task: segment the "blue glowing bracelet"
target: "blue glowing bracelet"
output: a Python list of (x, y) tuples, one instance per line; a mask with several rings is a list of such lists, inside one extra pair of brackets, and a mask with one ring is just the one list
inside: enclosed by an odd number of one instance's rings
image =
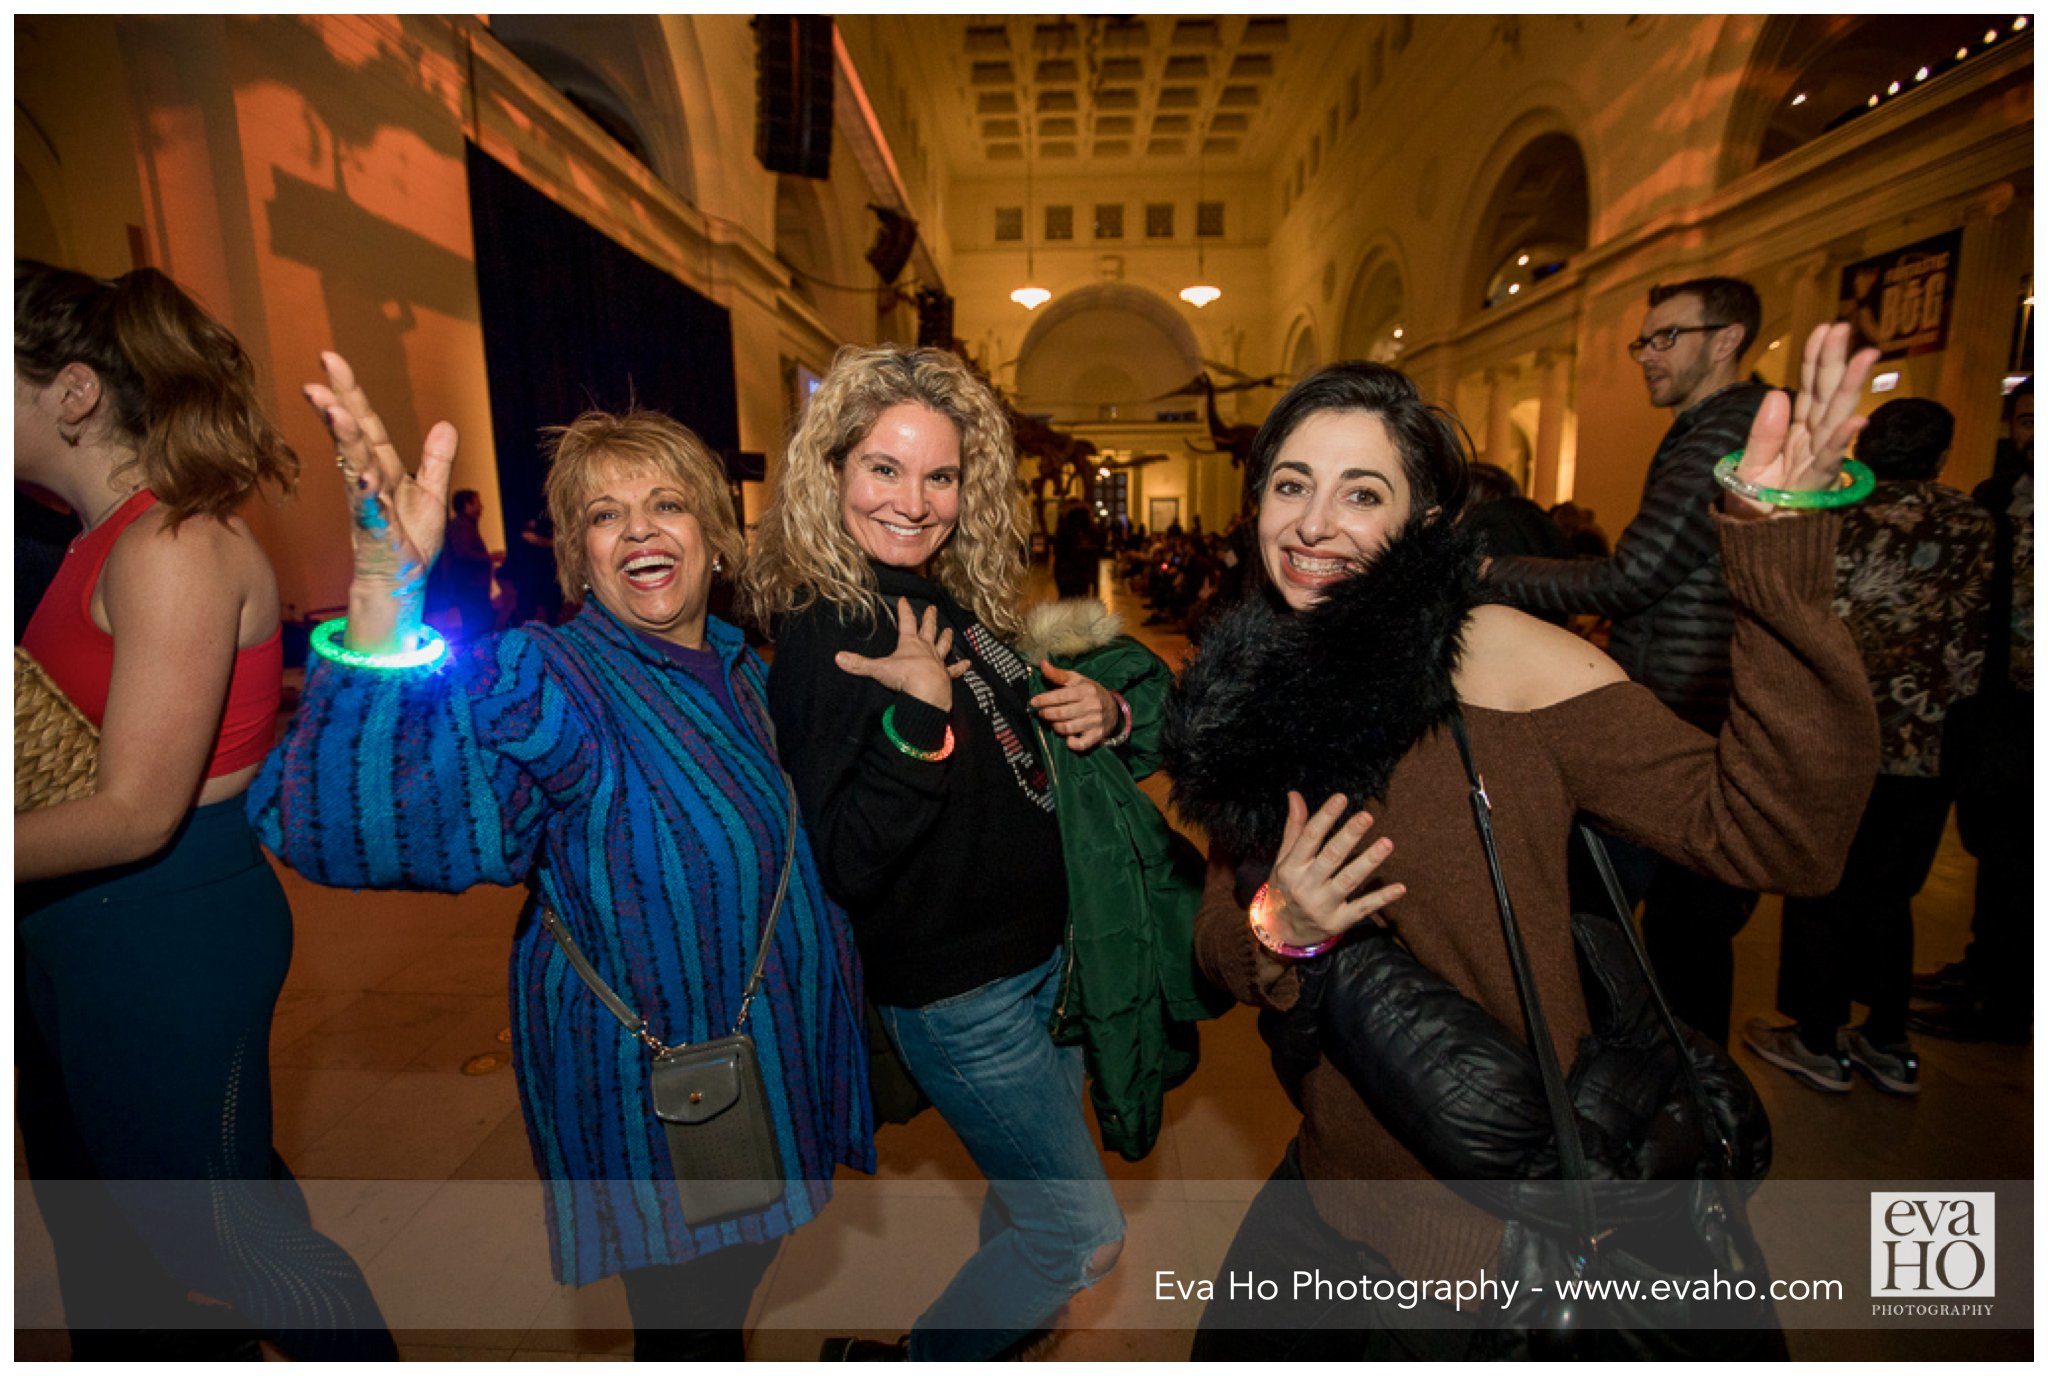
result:
[(438, 663), (448, 654), (446, 638), (430, 627), (422, 626), (418, 632), (419, 640), (412, 648), (382, 653), (375, 653), (348, 648), (343, 642), (346, 626), (346, 617), (338, 617), (322, 623), (311, 633), (311, 649), (321, 657), (353, 669), (387, 672), (429, 667)]

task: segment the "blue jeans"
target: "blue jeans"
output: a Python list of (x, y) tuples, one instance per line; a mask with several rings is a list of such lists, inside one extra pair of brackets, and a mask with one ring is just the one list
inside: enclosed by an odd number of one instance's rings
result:
[(1099, 1249), (1122, 1238), (1124, 1225), (1086, 1117), (1080, 1049), (1055, 1047), (1048, 1032), (1063, 963), (1059, 950), (1033, 970), (918, 1008), (878, 1005), (879, 1014), (912, 1075), (962, 1141), (990, 1184), (981, 1215), (981, 1245), (910, 1332), (912, 1360), (989, 1360), (1039, 1329), (1069, 1298), (1107, 1273), (1090, 1265)]

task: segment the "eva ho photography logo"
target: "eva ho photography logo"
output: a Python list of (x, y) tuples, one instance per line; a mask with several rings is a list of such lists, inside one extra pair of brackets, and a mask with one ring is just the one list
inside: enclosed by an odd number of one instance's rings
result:
[(1995, 1193), (1930, 1191), (1924, 1192), (1872, 1192), (1870, 1228), (1871, 1296), (1935, 1300), (1995, 1296)]

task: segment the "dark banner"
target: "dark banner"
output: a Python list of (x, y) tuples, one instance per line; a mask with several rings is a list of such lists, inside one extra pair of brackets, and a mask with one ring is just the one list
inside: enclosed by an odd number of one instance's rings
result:
[(1963, 231), (1957, 229), (1852, 264), (1842, 271), (1838, 316), (1855, 324), (1863, 342), (1877, 346), (1885, 359), (1937, 352), (1946, 347)]
[(541, 428), (569, 423), (586, 410), (640, 407), (664, 412), (694, 431), (715, 454), (739, 454), (732, 329), (728, 312), (562, 208), (473, 144), (468, 148), (469, 188), (486, 362), (506, 532), (513, 537), (542, 507)]

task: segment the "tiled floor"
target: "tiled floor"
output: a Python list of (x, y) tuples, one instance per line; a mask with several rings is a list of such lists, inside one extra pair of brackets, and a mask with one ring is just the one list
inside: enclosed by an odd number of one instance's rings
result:
[[(316, 1217), (366, 1265), (411, 1359), (619, 1359), (631, 1354), (623, 1300), (615, 1281), (570, 1291), (549, 1279), (533, 1173), (508, 1062), (504, 961), (519, 892), (481, 889), (459, 897), (360, 894), (317, 888), (285, 872), (299, 941), (272, 1038), (278, 1145), (313, 1194)], [(1141, 1164), (1110, 1163), (1131, 1223), (1120, 1269), (1071, 1305), (1066, 1328), (1039, 1356), (1067, 1360), (1182, 1359), (1190, 1334), (1153, 1294), (1155, 1270), (1213, 1275), (1252, 1188), (1277, 1161), (1297, 1118), (1276, 1085), (1249, 1013), (1240, 1009), (1205, 1030), (1201, 1070), (1172, 1096), (1158, 1149)], [(979, 1188), (963, 1149), (935, 1114), (881, 1133), (876, 1181), (844, 1174), (839, 1199), (785, 1247), (756, 1303), (752, 1357), (808, 1360), (828, 1331), (894, 1336), (971, 1250)], [(1826, 1098), (1751, 1060), (1744, 1061), (1772, 1110), (1779, 1178), (2024, 1178), (2032, 1176), (2032, 1050), (1922, 1042), (1924, 1095), (1905, 1102), (1869, 1090)], [(1855, 1358), (2027, 1354), (2026, 1334), (1795, 1333), (1795, 1356)], [(1972, 863), (1950, 836), (1917, 909), (1920, 965), (1956, 958), (1966, 940)], [(25, 1331), (57, 1323), (47, 1239), (24, 1192), (18, 1190), (16, 1303)], [(1735, 1022), (1769, 1010), (1776, 963), (1777, 904), (1769, 899), (1739, 940)], [(54, 1358), (68, 1350), (61, 1332), (22, 1331), (17, 1356)], [(1139, 631), (1172, 662), (1186, 650), (1184, 640)], [(1119, 591), (1116, 600), (1135, 628), (1143, 612)]]

